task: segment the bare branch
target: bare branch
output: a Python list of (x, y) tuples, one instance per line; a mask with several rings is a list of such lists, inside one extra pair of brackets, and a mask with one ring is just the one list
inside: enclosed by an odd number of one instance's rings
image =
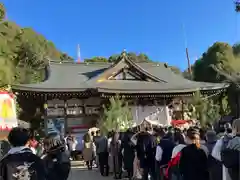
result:
[(210, 65), (211, 69), (212, 67), (214, 71), (215, 70), (219, 75), (223, 76), (228, 80), (234, 83), (237, 83), (235, 82), (240, 80), (239, 76), (233, 75), (227, 74), (229, 73), (222, 71), (224, 70), (220, 70), (217, 66), (213, 65)]

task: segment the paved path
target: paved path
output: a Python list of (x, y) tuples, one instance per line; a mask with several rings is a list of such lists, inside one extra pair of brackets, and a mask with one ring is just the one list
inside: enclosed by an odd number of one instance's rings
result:
[(96, 170), (92, 170), (90, 171), (85, 168), (72, 168), (72, 169), (69, 175), (69, 180), (113, 180), (113, 178), (111, 177), (102, 177), (98, 171)]
[(102, 177), (98, 171), (99, 170), (94, 169), (92, 170), (88, 170), (86, 169), (88, 168), (84, 167), (84, 163), (82, 162), (72, 162), (72, 166), (71, 171), (69, 175), (69, 180), (113, 180), (113, 178), (111, 177)]

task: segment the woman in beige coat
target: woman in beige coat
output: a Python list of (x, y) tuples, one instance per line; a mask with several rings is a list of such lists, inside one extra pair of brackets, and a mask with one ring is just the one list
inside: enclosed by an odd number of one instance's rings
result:
[(87, 132), (84, 137), (84, 141), (83, 144), (84, 142), (83, 155), (84, 161), (85, 161), (88, 168), (90, 170), (92, 169), (93, 159), (93, 141), (92, 143), (91, 138), (89, 134)]

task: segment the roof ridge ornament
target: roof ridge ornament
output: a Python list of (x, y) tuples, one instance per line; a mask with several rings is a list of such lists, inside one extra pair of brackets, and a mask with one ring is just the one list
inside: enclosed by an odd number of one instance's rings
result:
[(121, 55), (124, 57), (128, 56), (127, 55), (126, 49), (124, 49)]

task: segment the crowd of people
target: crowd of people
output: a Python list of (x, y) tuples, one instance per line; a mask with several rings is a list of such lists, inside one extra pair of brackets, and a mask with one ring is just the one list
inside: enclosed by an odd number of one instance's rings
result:
[(136, 132), (130, 129), (125, 132), (109, 132), (108, 136), (101, 135), (100, 130), (95, 134), (86, 134), (84, 141), (84, 146), (83, 155), (90, 171), (94, 162), (98, 165), (101, 175), (106, 176), (113, 175), (115, 179), (119, 179), (127, 177), (130, 179), (173, 180), (240, 180), (239, 170), (240, 154), (240, 119), (233, 121), (233, 125), (227, 124), (216, 133), (212, 127), (205, 128), (201, 128), (197, 126), (191, 127), (187, 130), (182, 130), (175, 128), (149, 128)]
[[(152, 128), (146, 127), (138, 131), (129, 128), (126, 132), (109, 132), (107, 137), (99, 131), (85, 134), (83, 140), (83, 147), (82, 154), (87, 166), (89, 170), (92, 170), (94, 165), (98, 168), (101, 175), (106, 176), (113, 175), (114, 179), (130, 178), (128, 179), (159, 180), (239, 180), (240, 176), (239, 172), (240, 168), (240, 118), (233, 122), (232, 126), (228, 124), (221, 128), (219, 132), (215, 132), (210, 126), (206, 129), (197, 126), (184, 130), (171, 127), (165, 128)], [(5, 142), (11, 144), (1, 151), (0, 172), (0, 180), (67, 180), (71, 167), (71, 157), (74, 158), (75, 140), (71, 135), (65, 138), (56, 133), (49, 134), (41, 141), (36, 141), (29, 131), (23, 128), (18, 127), (11, 130)]]

